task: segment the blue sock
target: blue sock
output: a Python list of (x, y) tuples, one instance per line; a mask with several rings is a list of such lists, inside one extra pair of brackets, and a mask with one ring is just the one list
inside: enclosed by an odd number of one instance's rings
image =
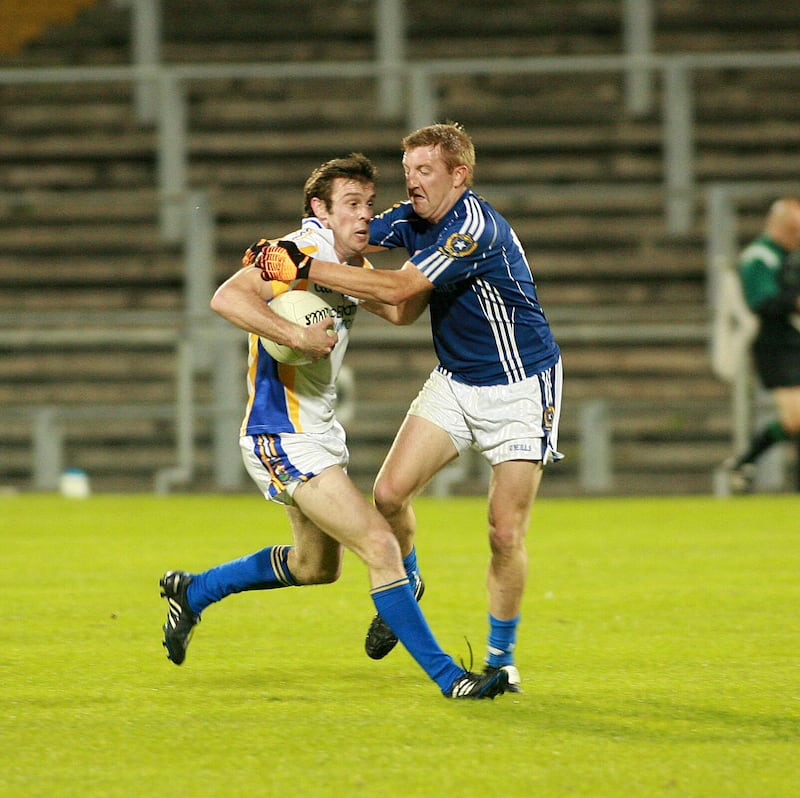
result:
[(410, 578), (418, 570), (416, 550), (415, 546), (412, 546), (412, 550), (403, 560), (403, 564), (407, 574)]
[(411, 551), (403, 560), (403, 564), (412, 586), (412, 590), (414, 590), (416, 585), (421, 579), (418, 569), (416, 550), (415, 546), (413, 546)]
[(297, 585), (288, 568), (287, 559), (291, 546), (279, 545), (263, 549), (255, 553), (214, 567), (204, 572), (192, 575), (192, 581), (187, 590), (187, 599), (191, 609), (199, 615), (207, 606), (231, 594), (249, 590), (265, 590)]
[(517, 629), (520, 619), (520, 615), (511, 620), (500, 620), (489, 614), (488, 652), (485, 661), (489, 667), (499, 667), (513, 664), (514, 660), (513, 654), (516, 642)]
[(452, 657), (444, 652), (435, 639), (429, 626), (414, 597), (412, 588), (407, 578), (371, 589), (371, 596), (378, 612), (419, 665), (446, 695), (455, 680), (463, 674), (463, 669), (456, 664)]

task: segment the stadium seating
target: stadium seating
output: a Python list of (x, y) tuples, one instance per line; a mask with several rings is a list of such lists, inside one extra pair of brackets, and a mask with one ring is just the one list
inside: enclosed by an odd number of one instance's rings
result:
[[(568, 458), (545, 481), (549, 495), (580, 492), (580, 410), (586, 401), (606, 402), (613, 444), (614, 491), (622, 493), (709, 492), (713, 467), (730, 451), (729, 389), (712, 375), (707, 357), (704, 204), (698, 196), (696, 221), (685, 236), (665, 233), (659, 109), (635, 119), (626, 112), (620, 75), (442, 77), (437, 92), (442, 115), (462, 121), (474, 136), (479, 156), (477, 185), (515, 224), (533, 264), (542, 300), (563, 347), (567, 382), (561, 441)], [(0, 86), (0, 265), (0, 405), (18, 410), (0, 415), (0, 485), (29, 485), (31, 418), (19, 409), (43, 405), (106, 407), (98, 419), (82, 416), (65, 421), (67, 464), (86, 468), (99, 489), (150, 489), (154, 472), (174, 460), (175, 431), (168, 414), (175, 390), (175, 355), (165, 331), (180, 329), (183, 300), (182, 252), (158, 237), (156, 131), (135, 121), (131, 86), (123, 82)], [(216, 275), (219, 282), (236, 267), (241, 248), (260, 234), (292, 229), (300, 216), (300, 184), (313, 166), (334, 154), (360, 148), (380, 167), (379, 207), (402, 195), (398, 150), (405, 123), (379, 118), (370, 81), (342, 81), (334, 75), (322, 82), (249, 79), (193, 82), (189, 92), (189, 183), (209, 190), (218, 223)], [(374, 58), (371, 3), (360, 0), (293, 2), (163, 0), (163, 61), (173, 63), (354, 60)], [(487, 17), (484, 1), (426, 3), (408, 0), (408, 59), (621, 53), (620, 1), (576, 3), (567, 15), (562, 2), (504, 2), (504, 13)], [(800, 169), (798, 78), (796, 71), (710, 70), (694, 77), (697, 180), (783, 179)], [(409, 401), (434, 361), (425, 330), (386, 331), (378, 320), (360, 319), (348, 361), (357, 375), (357, 414), (349, 430), (353, 460), (351, 473), (366, 490)], [(672, 4), (659, 11), (654, 48), (661, 53), (796, 48), (797, 12), (762, 2), (713, 4)], [(99, 1), (69, 24), (51, 28), (20, 51), (0, 58), (0, 67), (125, 64), (129, 62), (129, 10)], [(19, 343), (18, 319), (62, 313), (65, 319), (98, 318), (98, 330), (120, 311), (142, 311), (143, 327), (128, 343), (58, 341)], [(197, 468), (192, 488), (212, 488), (209, 422), (197, 419)], [(149, 406), (154, 412), (133, 418), (102, 416), (114, 407)], [(741, 222), (743, 238), (757, 231), (763, 208), (755, 204)], [(208, 376), (198, 380), (197, 397), (207, 402), (211, 388)], [(469, 480), (456, 490), (476, 489)]]
[(38, 37), (50, 27), (70, 21), (82, 10), (93, 4), (95, 0), (47, 0), (49, 2), (5, 3), (3, 9), (3, 24), (0, 28), (0, 54), (16, 54), (28, 43)]

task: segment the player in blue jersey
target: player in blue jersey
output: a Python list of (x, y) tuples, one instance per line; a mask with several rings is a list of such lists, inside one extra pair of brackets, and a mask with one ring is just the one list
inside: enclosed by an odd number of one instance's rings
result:
[[(403, 565), (398, 542), (385, 518), (363, 496), (346, 474), (348, 455), (344, 430), (334, 416), (336, 377), (343, 358), (358, 300), (305, 280), (293, 281), (289, 289), (321, 292), (336, 316), (305, 328), (278, 317), (268, 306), (269, 300), (288, 286), (274, 281), (252, 263), (267, 241), (263, 240), (245, 252), (245, 266), (222, 285), (211, 300), (214, 311), (249, 333), (248, 401), (240, 439), (246, 469), (266, 498), (286, 506), (295, 544), (275, 545), (199, 573), (168, 571), (160, 580), (162, 595), (168, 602), (168, 615), (163, 629), (168, 658), (179, 666), (184, 661), (191, 636), (205, 608), (233, 593), (335, 582), (339, 575), (345, 546), (362, 559), (368, 568), (374, 607), (389, 622), (407, 649), (447, 698), (492, 698), (506, 689), (508, 677), (467, 672), (440, 648), (420, 611)], [(375, 168), (366, 157), (358, 153), (329, 161), (313, 171), (305, 186), (305, 217), (301, 229), (288, 236), (301, 251), (327, 260), (371, 268), (362, 256), (369, 240), (369, 223), (373, 213)], [(276, 363), (260, 344), (262, 336), (304, 351), (314, 359), (310, 364), (294, 366)]]
[[(410, 256), (400, 270), (353, 270), (303, 255), (288, 241), (266, 250), (259, 256), (272, 277), (291, 280), (301, 273), (328, 287), (365, 299), (365, 307), (395, 323), (412, 323), (429, 303), (433, 341), (439, 362), (408, 411), (374, 484), (375, 503), (399, 539), (406, 569), (419, 599), (424, 588), (418, 572), (414, 542), (416, 523), (411, 502), (436, 473), (472, 446), (492, 465), (488, 497), (490, 559), (487, 576), (489, 621), (485, 674), (506, 670), (512, 691), (522, 690), (513, 657), (527, 572), (526, 532), (545, 464), (562, 458), (557, 448), (562, 382), (561, 355), (538, 299), (535, 282), (521, 244), (507, 221), (471, 188), (476, 157), (472, 141), (460, 124), (437, 124), (420, 129), (403, 139), (403, 165), (408, 199), (373, 219), (370, 225), (371, 248), (405, 248)], [(367, 653), (375, 659), (385, 656), (398, 641), (389, 621), (379, 614), (372, 621), (366, 640)]]

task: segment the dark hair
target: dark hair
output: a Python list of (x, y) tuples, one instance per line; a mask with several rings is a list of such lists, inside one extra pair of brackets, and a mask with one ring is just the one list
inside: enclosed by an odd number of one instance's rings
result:
[(348, 156), (329, 160), (316, 168), (307, 179), (304, 189), (304, 216), (312, 216), (311, 199), (317, 197), (325, 203), (326, 209), (330, 210), (331, 206), (333, 181), (338, 178), (352, 179), (362, 183), (374, 183), (377, 176), (377, 169), (367, 157), (361, 153), (355, 152)]
[(469, 134), (458, 122), (436, 123), (419, 129), (404, 138), (401, 142), (404, 152), (421, 147), (438, 147), (444, 162), (450, 172), (458, 166), (465, 165), (468, 170), (466, 185), (471, 186), (473, 179), (473, 175), (476, 158), (474, 146)]

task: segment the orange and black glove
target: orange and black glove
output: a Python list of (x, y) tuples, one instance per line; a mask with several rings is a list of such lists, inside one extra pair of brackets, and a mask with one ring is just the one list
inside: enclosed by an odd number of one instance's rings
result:
[(305, 254), (300, 251), (294, 242), (287, 240), (282, 240), (275, 243), (262, 239), (247, 250), (243, 259), (246, 266), (251, 264), (260, 269), (262, 280), (275, 280), (288, 283), (298, 279), (307, 279), (312, 261), (311, 256)]
[(243, 255), (242, 260), (242, 264), (245, 266), (249, 266), (254, 265), (255, 259), (259, 253), (263, 250), (264, 247), (269, 246), (271, 242), (265, 238), (261, 238), (247, 249)]

